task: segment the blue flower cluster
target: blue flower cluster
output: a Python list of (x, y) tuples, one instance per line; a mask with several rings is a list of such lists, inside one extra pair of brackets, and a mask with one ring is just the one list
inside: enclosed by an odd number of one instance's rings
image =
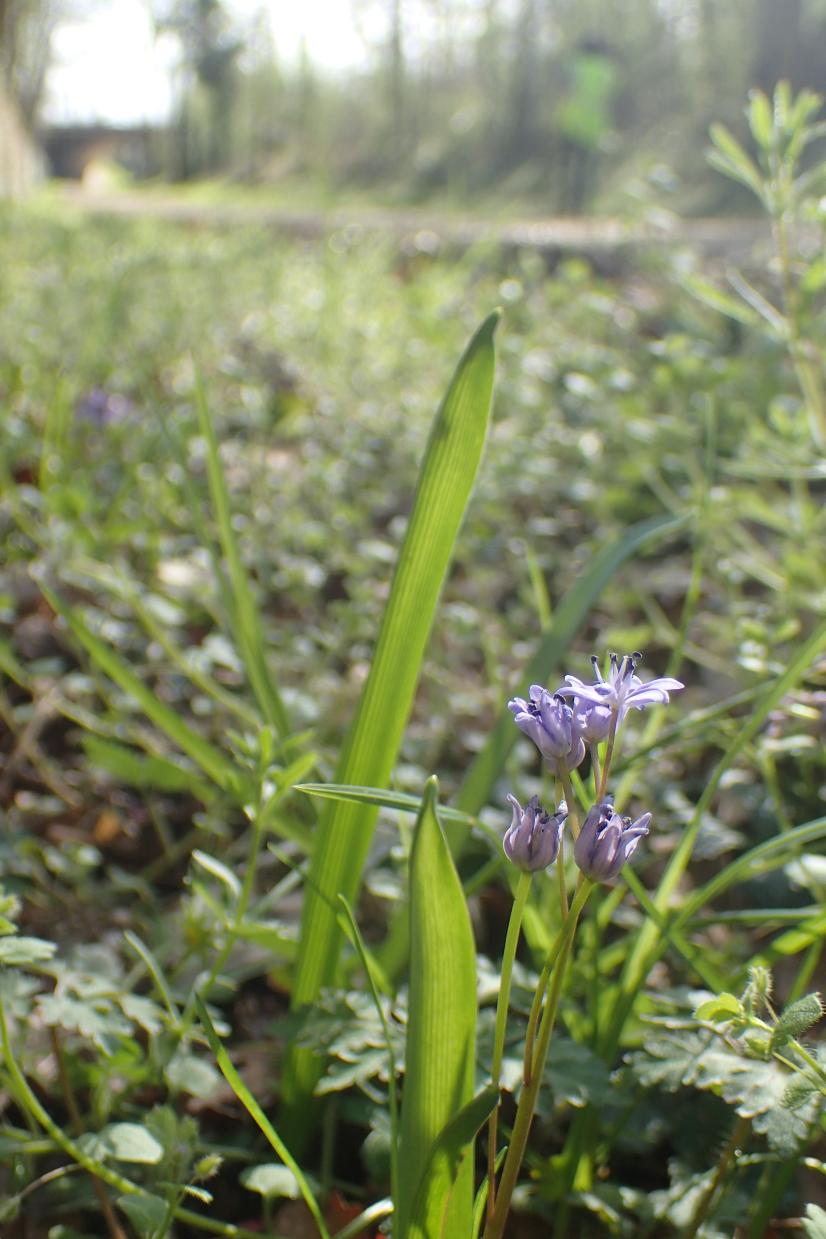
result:
[[(530, 686), (528, 698), (513, 698), (508, 704), (518, 728), (532, 740), (550, 767), (566, 784), (569, 772), (582, 762), (588, 749), (608, 740), (606, 759), (609, 763), (617, 729), (629, 711), (669, 702), (669, 694), (684, 687), (680, 681), (666, 676), (644, 682), (635, 674), (640, 654), (611, 655), (608, 676), (603, 677), (597, 657), (592, 657), (595, 679), (589, 684), (570, 674), (553, 694), (539, 684)], [(608, 767), (602, 777), (599, 800), (588, 812), (575, 842), (574, 857), (583, 875), (596, 882), (611, 882), (648, 832), (651, 816), (649, 812), (634, 820), (616, 813), (609, 797), (603, 794)], [(547, 814), (535, 796), (523, 810), (514, 796), (508, 797), (513, 809), (513, 820), (505, 835), (504, 848), (510, 860), (524, 870), (534, 871), (549, 866), (557, 857), (567, 812), (564, 800), (554, 816)]]

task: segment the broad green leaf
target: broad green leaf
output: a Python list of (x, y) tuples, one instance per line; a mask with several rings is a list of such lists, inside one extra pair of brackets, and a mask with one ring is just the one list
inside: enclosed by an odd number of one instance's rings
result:
[(56, 945), (49, 941), (34, 937), (18, 936), (0, 937), (0, 964), (11, 965), (28, 965), (51, 959), (57, 950)]
[[(462, 1135), (466, 1144), (471, 1137), (458, 1117), (473, 1095), (477, 1004), (475, 946), (464, 893), (436, 812), (437, 782), (433, 777), (427, 784), (421, 813), (416, 825), (410, 863), (410, 976), (404, 1088), (400, 1133), (397, 1232), (400, 1239), (430, 1239), (471, 1234), (473, 1204), (473, 1167), (470, 1160), (458, 1165)], [(442, 1135), (452, 1122), (458, 1123), (449, 1136)]]
[(168, 1084), (177, 1092), (184, 1092), (205, 1101), (214, 1094), (220, 1082), (220, 1076), (212, 1064), (192, 1053), (178, 1049), (164, 1070), (164, 1076)]
[(239, 1177), (243, 1186), (249, 1190), (255, 1192), (268, 1199), (284, 1198), (295, 1199), (300, 1198), (300, 1191), (295, 1177), (290, 1169), (282, 1164), (264, 1163), (243, 1169)]
[(630, 1057), (633, 1071), (645, 1086), (658, 1085), (674, 1091), (682, 1087), (692, 1087), (714, 1093), (735, 1107), (739, 1115), (750, 1119), (755, 1130), (766, 1135), (771, 1146), (780, 1151), (790, 1152), (806, 1138), (819, 1101), (816, 1097), (792, 1112), (784, 1104), (790, 1076), (788, 1071), (772, 1059), (750, 1057), (740, 1054), (721, 1037), (705, 1032), (691, 1032), (681, 1029), (647, 1034), (644, 1050), (634, 1052)]
[[(564, 595), (557, 608), (550, 628), (542, 637), (521, 679), (522, 688), (533, 682), (546, 682), (581, 629), (589, 610), (623, 562), (649, 541), (672, 534), (684, 526), (685, 517), (655, 517), (635, 525), (619, 540), (598, 552), (585, 572)], [(457, 796), (456, 806), (461, 812), (476, 815), (488, 801), (493, 788), (520, 733), (513, 723), (513, 717), (503, 702), (503, 708), (484, 746), (471, 765)], [(450, 832), (454, 854), (468, 833)]]
[(146, 1128), (136, 1123), (124, 1122), (108, 1124), (99, 1135), (105, 1152), (116, 1160), (146, 1164), (157, 1164), (162, 1159), (164, 1150), (160, 1143), (154, 1138)]
[[(388, 782), (410, 712), (438, 600), (481, 457), (488, 424), (494, 372), (494, 334), (499, 316), (497, 312), (484, 321), (467, 347), (435, 419), (421, 468), (413, 508), (380, 628), (371, 668), (334, 776), (337, 783), (382, 787)], [(376, 807), (334, 801), (319, 823), (303, 910), (300, 945), (293, 995), (294, 1009), (314, 1001), (321, 988), (334, 982), (338, 968), (342, 935), (335, 901), (340, 893), (352, 903), (358, 891), (377, 816)], [(285, 1067), (283, 1097), (293, 1142), (300, 1142), (310, 1117), (307, 1104), (320, 1066), (309, 1051), (292, 1050)]]
[(201, 383), (196, 388), (196, 406), (200, 429), (207, 448), (206, 463), (211, 496), (230, 585), (229, 609), (235, 636), (250, 684), (263, 714), (283, 739), (291, 729), (285, 708), (267, 666), (265, 641), (258, 606), (244, 567), (232, 522), (230, 500), (212, 420)]
[(722, 993), (701, 1004), (696, 1011), (697, 1020), (706, 1021), (730, 1020), (733, 1016), (743, 1016), (743, 1008), (739, 999), (731, 993)]
[(456, 1179), (462, 1160), (468, 1153), (474, 1139), (499, 1102), (499, 1088), (489, 1085), (463, 1107), (461, 1111), (450, 1120), (435, 1141), (420, 1181), (413, 1204), (411, 1224), (412, 1233), (420, 1232), (424, 1236), (448, 1234), (442, 1222), (444, 1211), (441, 1201), (434, 1196), (439, 1183), (445, 1180), (452, 1183)]
[(220, 1071), (238, 1099), (256, 1123), (276, 1153), (293, 1174), (305, 1203), (315, 1222), (322, 1239), (330, 1239), (321, 1211), (309, 1184), (300, 1167), (243, 1081), (218, 1037), (203, 1000), (195, 994), (195, 1007)]
[(52, 606), (65, 620), (74, 636), (101, 670), (137, 703), (149, 719), (198, 765), (203, 772), (224, 790), (234, 790), (237, 782), (236, 772), (228, 758), (185, 723), (177, 712), (159, 699), (112, 647), (95, 635), (77, 611), (48, 588), (41, 586), (44, 595)]

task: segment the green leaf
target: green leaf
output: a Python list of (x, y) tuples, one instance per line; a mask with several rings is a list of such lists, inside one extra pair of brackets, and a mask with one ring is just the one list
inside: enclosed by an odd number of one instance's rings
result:
[[(382, 807), (415, 815), (421, 811), (422, 799), (414, 795), (370, 787), (357, 787), (348, 785), (311, 783), (294, 785), (294, 790), (317, 797)], [(474, 826), (476, 819), (474, 815), (444, 805), (439, 811), (440, 820), (456, 822), (468, 827)]]
[(162, 702), (117, 653), (112, 648), (93, 633), (79, 613), (47, 587), (41, 586), (42, 591), (52, 607), (63, 617), (75, 638), (101, 670), (137, 703), (152, 723), (196, 763), (205, 774), (224, 790), (235, 790), (237, 782), (235, 769), (227, 757), (186, 724), (176, 711)]
[(57, 950), (55, 943), (35, 937), (17, 936), (0, 937), (0, 964), (13, 965), (28, 965), (51, 959)]
[(717, 149), (709, 155), (710, 162), (720, 170), (751, 188), (757, 196), (762, 198), (763, 190), (763, 183), (757, 166), (727, 128), (721, 124), (713, 124), (710, 129), (710, 136)]
[(156, 1165), (163, 1157), (163, 1147), (150, 1133), (146, 1128), (136, 1123), (120, 1122), (110, 1124), (101, 1131), (100, 1138), (105, 1154), (119, 1161)]
[(284, 1198), (295, 1199), (300, 1198), (300, 1191), (294, 1175), (288, 1167), (282, 1164), (265, 1163), (243, 1169), (239, 1177), (243, 1186), (249, 1190), (258, 1193), (266, 1199)]
[[(410, 863), (410, 976), (404, 1088), (400, 1134), (397, 1223), (400, 1239), (434, 1239), (439, 1235), (470, 1235), (473, 1204), (473, 1168), (469, 1160), (459, 1166), (459, 1134), (468, 1135), (459, 1114), (472, 1098), (477, 1007), (475, 946), (464, 893), (436, 812), (438, 782), (433, 777), (427, 784), (421, 812), (416, 825)], [(442, 1135), (451, 1123), (450, 1134)]]
[[(441, 1222), (443, 1210), (433, 1208), (434, 1187), (441, 1181), (455, 1182), (461, 1164), (478, 1132), (499, 1103), (499, 1088), (490, 1084), (470, 1101), (450, 1120), (434, 1142), (417, 1189), (412, 1209), (411, 1234), (419, 1233), (427, 1237), (438, 1234), (450, 1235)], [(440, 1229), (433, 1230), (434, 1221)]]
[(169, 759), (153, 754), (141, 753), (125, 745), (87, 733), (82, 739), (83, 746), (91, 765), (96, 766), (114, 775), (119, 782), (135, 788), (147, 788), (170, 792), (189, 791), (208, 803), (216, 795), (211, 785), (203, 781), (195, 772)]
[(166, 1202), (160, 1197), (147, 1193), (136, 1195), (123, 1195), (117, 1198), (117, 1204), (135, 1228), (142, 1239), (150, 1239), (164, 1224), (167, 1219), (168, 1208)]
[[(380, 787), (388, 782), (411, 708), (439, 596), (481, 457), (488, 423), (494, 372), (494, 334), (499, 316), (497, 312), (484, 321), (467, 347), (435, 419), (421, 468), (413, 508), (380, 628), (371, 668), (334, 776), (336, 783)], [(335, 900), (340, 892), (351, 903), (356, 896), (376, 822), (376, 807), (334, 802), (319, 823), (303, 909), (301, 935), (293, 996), (293, 1009), (314, 1001), (322, 987), (335, 982), (342, 939)], [(299, 1143), (311, 1117), (307, 1104), (320, 1067), (310, 1051), (292, 1051), (285, 1066), (283, 1097), (294, 1143)]]
[(810, 993), (785, 1008), (780, 1016), (771, 1036), (770, 1048), (774, 1050), (784, 1045), (790, 1040), (802, 1035), (821, 1019), (824, 1013), (824, 1006), (818, 993)]
[(203, 1100), (207, 1099), (214, 1094), (220, 1082), (220, 1076), (212, 1064), (192, 1053), (179, 1049), (165, 1068), (164, 1075), (170, 1086), (177, 1091), (184, 1092)]
[(696, 1011), (696, 1016), (698, 1020), (713, 1022), (730, 1020), (731, 1018), (743, 1015), (743, 1008), (739, 999), (732, 994), (724, 992), (701, 1004)]
[(683, 279), (684, 286), (700, 301), (730, 318), (752, 327), (756, 326), (759, 321), (758, 315), (752, 307), (724, 292), (708, 281), (690, 274)]
[(291, 1171), (299, 1187), (301, 1195), (317, 1226), (322, 1239), (330, 1239), (328, 1230), (318, 1204), (307, 1180), (298, 1164), (241, 1078), (231, 1061), (225, 1048), (218, 1038), (206, 1007), (199, 994), (195, 994), (195, 1008), (221, 1072), (238, 1099), (256, 1123), (276, 1153)]
[(816, 1090), (815, 1084), (808, 1078), (802, 1075), (793, 1077), (789, 1082), (781, 1098), (781, 1104), (784, 1108), (794, 1110), (809, 1102)]
[(692, 1087), (716, 1094), (735, 1107), (738, 1114), (750, 1120), (755, 1130), (766, 1135), (770, 1145), (779, 1151), (791, 1152), (807, 1138), (819, 1099), (815, 1096), (794, 1110), (788, 1109), (784, 1103), (789, 1081), (789, 1072), (771, 1058), (754, 1058), (743, 1054), (714, 1034), (702, 1031), (694, 1033), (681, 1030), (647, 1036), (644, 1050), (633, 1053), (629, 1060), (636, 1075), (644, 1085), (659, 1085), (673, 1091), (683, 1087)]
[(118, 1001), (123, 1014), (151, 1036), (155, 1036), (163, 1027), (163, 1012), (157, 1003), (145, 996), (127, 993), (119, 996)]
[(286, 711), (268, 668), (265, 643), (259, 608), (244, 567), (232, 522), (231, 507), (213, 424), (202, 386), (198, 383), (196, 389), (196, 406), (200, 429), (206, 445), (206, 462), (209, 485), (218, 528), (219, 537), (229, 577), (230, 590), (227, 601), (235, 636), (250, 684), (266, 720), (275, 727), (282, 738), (290, 734), (290, 726)]
[(237, 900), (241, 892), (241, 884), (235, 874), (225, 865), (215, 858), (199, 849), (194, 849), (191, 857), (194, 863), (221, 882), (227, 889), (232, 897)]
[(773, 143), (773, 117), (771, 105), (767, 97), (762, 91), (754, 90), (750, 93), (749, 102), (749, 123), (752, 134), (758, 145), (766, 151), (770, 149)]

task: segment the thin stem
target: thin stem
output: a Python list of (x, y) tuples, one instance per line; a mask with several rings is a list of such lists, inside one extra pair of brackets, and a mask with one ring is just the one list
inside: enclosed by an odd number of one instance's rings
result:
[(598, 791), (601, 783), (600, 770), (599, 746), (596, 742), (592, 742), (589, 747), (590, 752), (592, 773), (594, 792), (595, 797), (599, 800)]
[(535, 1040), (543, 1003), (552, 969), (552, 961), (561, 940), (561, 932), (555, 940), (550, 956), (543, 967), (534, 995), (526, 1032), (523, 1063), (523, 1083), (530, 1083), (532, 1076)]
[(568, 916), (569, 909), (564, 861), (564, 838), (560, 836), (559, 848), (556, 860), (556, 867), (561, 909), (563, 920)]
[[(504, 948), (496, 1013), (493, 1055), (491, 1067), (491, 1079), (495, 1087), (499, 1089), (509, 1006), (513, 965), (519, 940), (523, 917), (532, 882), (532, 872), (520, 872), (510, 916)], [(495, 1202), (495, 1176), (498, 1112), (498, 1105), (491, 1114), (488, 1130), (488, 1186), (487, 1213), (488, 1219), (492, 1218)]]
[(608, 778), (613, 757), (618, 724), (618, 712), (615, 707), (612, 717), (610, 728), (607, 739), (605, 755), (597, 796), (598, 803), (604, 800), (606, 794)]
[(563, 982), (580, 914), (593, 887), (586, 879), (581, 879), (569, 915), (562, 929), (559, 950), (554, 963), (550, 988), (543, 1013), (533, 1061), (530, 1081), (524, 1083), (519, 1099), (515, 1121), (500, 1183), (499, 1193), (493, 1213), (486, 1226), (483, 1239), (501, 1239), (527, 1144), (528, 1137), (556, 1016)]
[(558, 770), (558, 775), (567, 807), (569, 821), (574, 839), (578, 837), (580, 826), (580, 818), (577, 800), (574, 791), (569, 771), (560, 766)]

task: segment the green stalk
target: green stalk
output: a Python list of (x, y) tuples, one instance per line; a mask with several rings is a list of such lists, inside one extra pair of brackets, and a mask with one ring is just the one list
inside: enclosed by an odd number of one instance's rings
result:
[[(519, 877), (510, 916), (505, 942), (496, 1012), (494, 1044), (491, 1071), (492, 1084), (499, 1090), (509, 1007), (513, 964), (518, 944), (524, 912), (532, 882), (532, 873), (522, 871)], [(487, 1212), (488, 1222), (492, 1218), (495, 1202), (495, 1177), (498, 1109), (498, 1105), (491, 1114), (488, 1132), (488, 1185)]]
[(530, 1080), (523, 1085), (518, 1104), (516, 1117), (502, 1173), (499, 1192), (494, 1211), (485, 1228), (483, 1239), (502, 1239), (511, 1201), (523, 1160), (557, 1012), (563, 982), (573, 943), (578, 920), (593, 886), (586, 878), (581, 880), (563, 929), (559, 952), (556, 958), (548, 996), (542, 1017)]

